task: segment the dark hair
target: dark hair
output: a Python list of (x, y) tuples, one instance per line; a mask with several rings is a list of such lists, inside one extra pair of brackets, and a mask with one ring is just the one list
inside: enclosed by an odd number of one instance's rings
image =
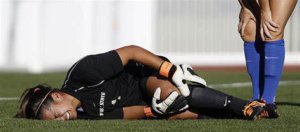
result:
[(20, 104), (19, 109), (15, 117), (18, 118), (38, 119), (40, 118), (41, 110), (42, 109), (50, 103), (54, 101), (53, 100), (49, 95), (53, 92), (59, 91), (59, 89), (52, 89), (49, 85), (45, 84), (40, 84), (36, 86), (31, 88), (27, 88), (23, 93), (20, 98), (19, 102)]

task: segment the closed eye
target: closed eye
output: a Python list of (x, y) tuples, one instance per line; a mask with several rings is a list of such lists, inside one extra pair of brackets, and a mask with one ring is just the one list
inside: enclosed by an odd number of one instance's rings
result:
[(61, 121), (66, 120), (67, 120), (67, 112), (64, 113), (60, 115), (59, 114), (55, 114), (55, 119), (53, 120), (63, 120)]
[(70, 120), (70, 114), (67, 110), (64, 114), (57, 116), (56, 116), (54, 120), (64, 120), (62, 121), (66, 120)]

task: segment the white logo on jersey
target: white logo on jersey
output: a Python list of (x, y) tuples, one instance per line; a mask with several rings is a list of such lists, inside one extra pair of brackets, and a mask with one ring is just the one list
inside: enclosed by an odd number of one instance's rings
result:
[(111, 104), (114, 105), (115, 105), (117, 101), (121, 100), (121, 96), (118, 96), (118, 98), (114, 100), (111, 101)]
[(104, 104), (105, 96), (105, 92), (101, 92), (101, 94), (99, 104), (100, 108), (99, 106), (99, 116), (103, 116), (104, 114)]
[(116, 99), (111, 101), (112, 105), (115, 105), (117, 101)]

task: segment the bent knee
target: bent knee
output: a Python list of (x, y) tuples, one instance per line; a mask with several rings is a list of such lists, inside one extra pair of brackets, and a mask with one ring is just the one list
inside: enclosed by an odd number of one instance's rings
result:
[(162, 100), (166, 99), (169, 95), (171, 93), (174, 91), (178, 91), (176, 92), (180, 93), (178, 89), (170, 82), (167, 80), (158, 79), (157, 77), (149, 77), (147, 81), (147, 91), (149, 96), (152, 97), (156, 89), (159, 87), (161, 88), (161, 100)]
[(277, 28), (277, 31), (270, 31), (270, 33), (272, 37), (273, 38), (269, 38), (265, 37), (266, 38), (265, 41), (274, 41), (278, 40), (283, 39), (284, 33), (284, 29), (280, 26), (281, 27)]
[(283, 39), (285, 26), (286, 26), (287, 20), (286, 20), (280, 16), (276, 15), (272, 17), (273, 22), (275, 22), (279, 27), (278, 26), (277, 31), (270, 31), (270, 36), (271, 34), (272, 38), (267, 38), (266, 36), (266, 41), (274, 41), (278, 40)]
[(161, 98), (159, 99), (163, 100), (165, 99), (174, 91), (178, 92), (179, 95), (180, 93), (180, 92), (177, 87), (172, 84), (171, 82), (162, 80), (159, 86), (157, 86), (161, 88)]
[(246, 26), (244, 32), (242, 33), (240, 33), (240, 35), (243, 41), (248, 42), (250, 42), (255, 41), (256, 35), (256, 23), (254, 21), (250, 21)]

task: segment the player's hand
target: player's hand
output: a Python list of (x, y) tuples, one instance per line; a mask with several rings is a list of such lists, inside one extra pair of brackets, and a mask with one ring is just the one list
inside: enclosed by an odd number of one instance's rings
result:
[(207, 86), (207, 85), (206, 81), (197, 74), (196, 74), (190, 65), (184, 64), (180, 64), (179, 66), (182, 70), (184, 75), (184, 79), (187, 81), (188, 81), (199, 84), (206, 86)]
[(238, 30), (241, 36), (244, 36), (246, 26), (252, 19), (255, 23), (256, 21), (256, 19), (252, 12), (247, 8), (246, 7), (242, 7), (240, 11), (239, 17), (239, 21)]
[(185, 78), (183, 71), (179, 66), (180, 65), (173, 65), (172, 63), (165, 61), (164, 61), (161, 66), (159, 71), (161, 75), (168, 78), (174, 83), (181, 93), (182, 95), (186, 97), (189, 96), (190, 92), (188, 86), (185, 82), (184, 80)]
[(261, 36), (263, 41), (267, 39), (271, 39), (274, 37), (269, 33), (272, 32), (277, 32), (279, 27), (279, 25), (272, 20), (272, 18), (271, 11), (261, 11), (261, 18), (260, 33)]
[(160, 75), (162, 75), (170, 79), (177, 87), (183, 96), (185, 97), (189, 96), (190, 92), (188, 86), (186, 82), (187, 81), (195, 82), (206, 86), (206, 81), (200, 77), (193, 71), (191, 66), (185, 64), (175, 65), (172, 64), (168, 62), (163, 62), (163, 63), (160, 69)]
[(189, 107), (188, 104), (187, 100), (181, 95), (180, 95), (175, 91), (172, 92), (165, 100), (161, 101), (160, 99), (161, 89), (159, 88), (157, 88), (152, 99), (152, 109), (157, 113), (161, 115), (166, 114), (170, 114), (180, 112), (185, 110)]

